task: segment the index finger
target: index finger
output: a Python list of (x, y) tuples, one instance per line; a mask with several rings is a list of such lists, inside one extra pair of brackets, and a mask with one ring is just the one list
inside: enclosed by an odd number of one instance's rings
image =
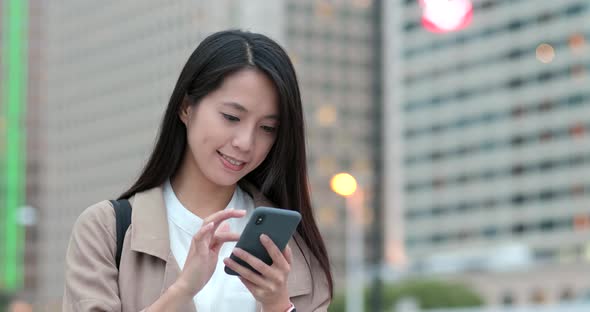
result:
[(215, 213), (211, 215), (204, 220), (203, 225), (205, 225), (212, 222), (214, 223), (216, 227), (224, 221), (231, 218), (240, 218), (244, 216), (245, 216), (246, 212), (245, 210), (239, 210), (230, 209), (226, 210), (223, 210)]

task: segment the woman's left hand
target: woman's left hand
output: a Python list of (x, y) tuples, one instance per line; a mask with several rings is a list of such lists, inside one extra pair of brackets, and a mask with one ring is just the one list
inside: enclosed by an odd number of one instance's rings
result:
[(260, 275), (241, 265), (229, 258), (224, 259), (224, 263), (240, 275), (240, 279), (257, 301), (261, 303), (264, 312), (272, 312), (276, 311), (281, 312), (286, 311), (291, 305), (288, 293), (287, 285), (287, 281), (291, 266), (292, 256), (290, 247), (286, 246), (285, 250), (282, 253), (267, 235), (262, 234), (260, 240), (273, 260), (273, 264), (270, 266), (244, 250), (237, 248), (234, 249), (233, 254), (247, 263), (260, 273)]

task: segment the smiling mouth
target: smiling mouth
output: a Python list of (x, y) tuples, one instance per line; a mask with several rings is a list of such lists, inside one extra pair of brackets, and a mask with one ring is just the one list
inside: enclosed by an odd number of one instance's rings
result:
[(240, 166), (244, 164), (245, 163), (244, 161), (240, 161), (234, 158), (228, 156), (218, 151), (217, 152), (220, 156), (231, 164), (235, 166)]

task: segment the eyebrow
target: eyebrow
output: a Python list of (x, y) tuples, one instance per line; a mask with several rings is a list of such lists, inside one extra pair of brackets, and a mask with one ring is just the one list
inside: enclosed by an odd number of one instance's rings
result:
[[(225, 106), (229, 106), (242, 112), (243, 112), (247, 113), (248, 111), (244, 106), (238, 103), (234, 102), (224, 102), (223, 105)], [(271, 115), (264, 116), (265, 119), (272, 119), (279, 120), (279, 116), (275, 114), (271, 114)]]

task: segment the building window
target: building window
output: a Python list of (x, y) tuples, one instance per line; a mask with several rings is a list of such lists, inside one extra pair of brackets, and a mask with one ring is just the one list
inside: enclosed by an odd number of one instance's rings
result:
[(547, 303), (547, 295), (544, 291), (540, 289), (535, 289), (531, 295), (531, 302), (539, 305)]
[(560, 301), (570, 301), (574, 299), (575, 297), (575, 295), (573, 291), (570, 287), (566, 287), (568, 288), (563, 289), (560, 294)]
[(511, 306), (515, 304), (515, 300), (513, 294), (509, 292), (507, 292), (503, 295), (502, 296), (501, 301), (502, 305), (507, 306)]
[(554, 102), (548, 99), (544, 99), (539, 105), (539, 111), (542, 112), (547, 112), (553, 109), (554, 105)]
[(540, 226), (541, 231), (550, 231), (554, 229), (555, 227), (555, 221), (550, 219), (545, 220), (541, 221)]
[(519, 146), (525, 143), (525, 137), (520, 135), (519, 135), (512, 137), (510, 143), (513, 146)]
[(518, 176), (523, 174), (524, 172), (524, 166), (521, 164), (517, 164), (512, 167), (511, 174), (515, 176)]
[(520, 223), (515, 225), (512, 228), (512, 233), (515, 235), (520, 235), (526, 232), (527, 230), (526, 224)]
[(546, 190), (542, 190), (539, 194), (539, 197), (541, 201), (547, 201), (552, 200), (555, 196), (556, 198), (557, 193), (555, 190), (547, 189)]
[(583, 184), (573, 184), (570, 190), (570, 194), (575, 197), (580, 196), (582, 196), (585, 192), (585, 188)]
[(523, 205), (526, 201), (527, 199), (525, 195), (521, 193), (514, 195), (511, 200), (511, 202), (515, 205)]
[(483, 235), (487, 238), (492, 238), (497, 236), (498, 232), (498, 231), (497, 227), (491, 226), (489, 226), (483, 230)]
[(545, 143), (551, 141), (553, 135), (551, 130), (545, 130), (541, 132), (540, 137), (540, 141)]

